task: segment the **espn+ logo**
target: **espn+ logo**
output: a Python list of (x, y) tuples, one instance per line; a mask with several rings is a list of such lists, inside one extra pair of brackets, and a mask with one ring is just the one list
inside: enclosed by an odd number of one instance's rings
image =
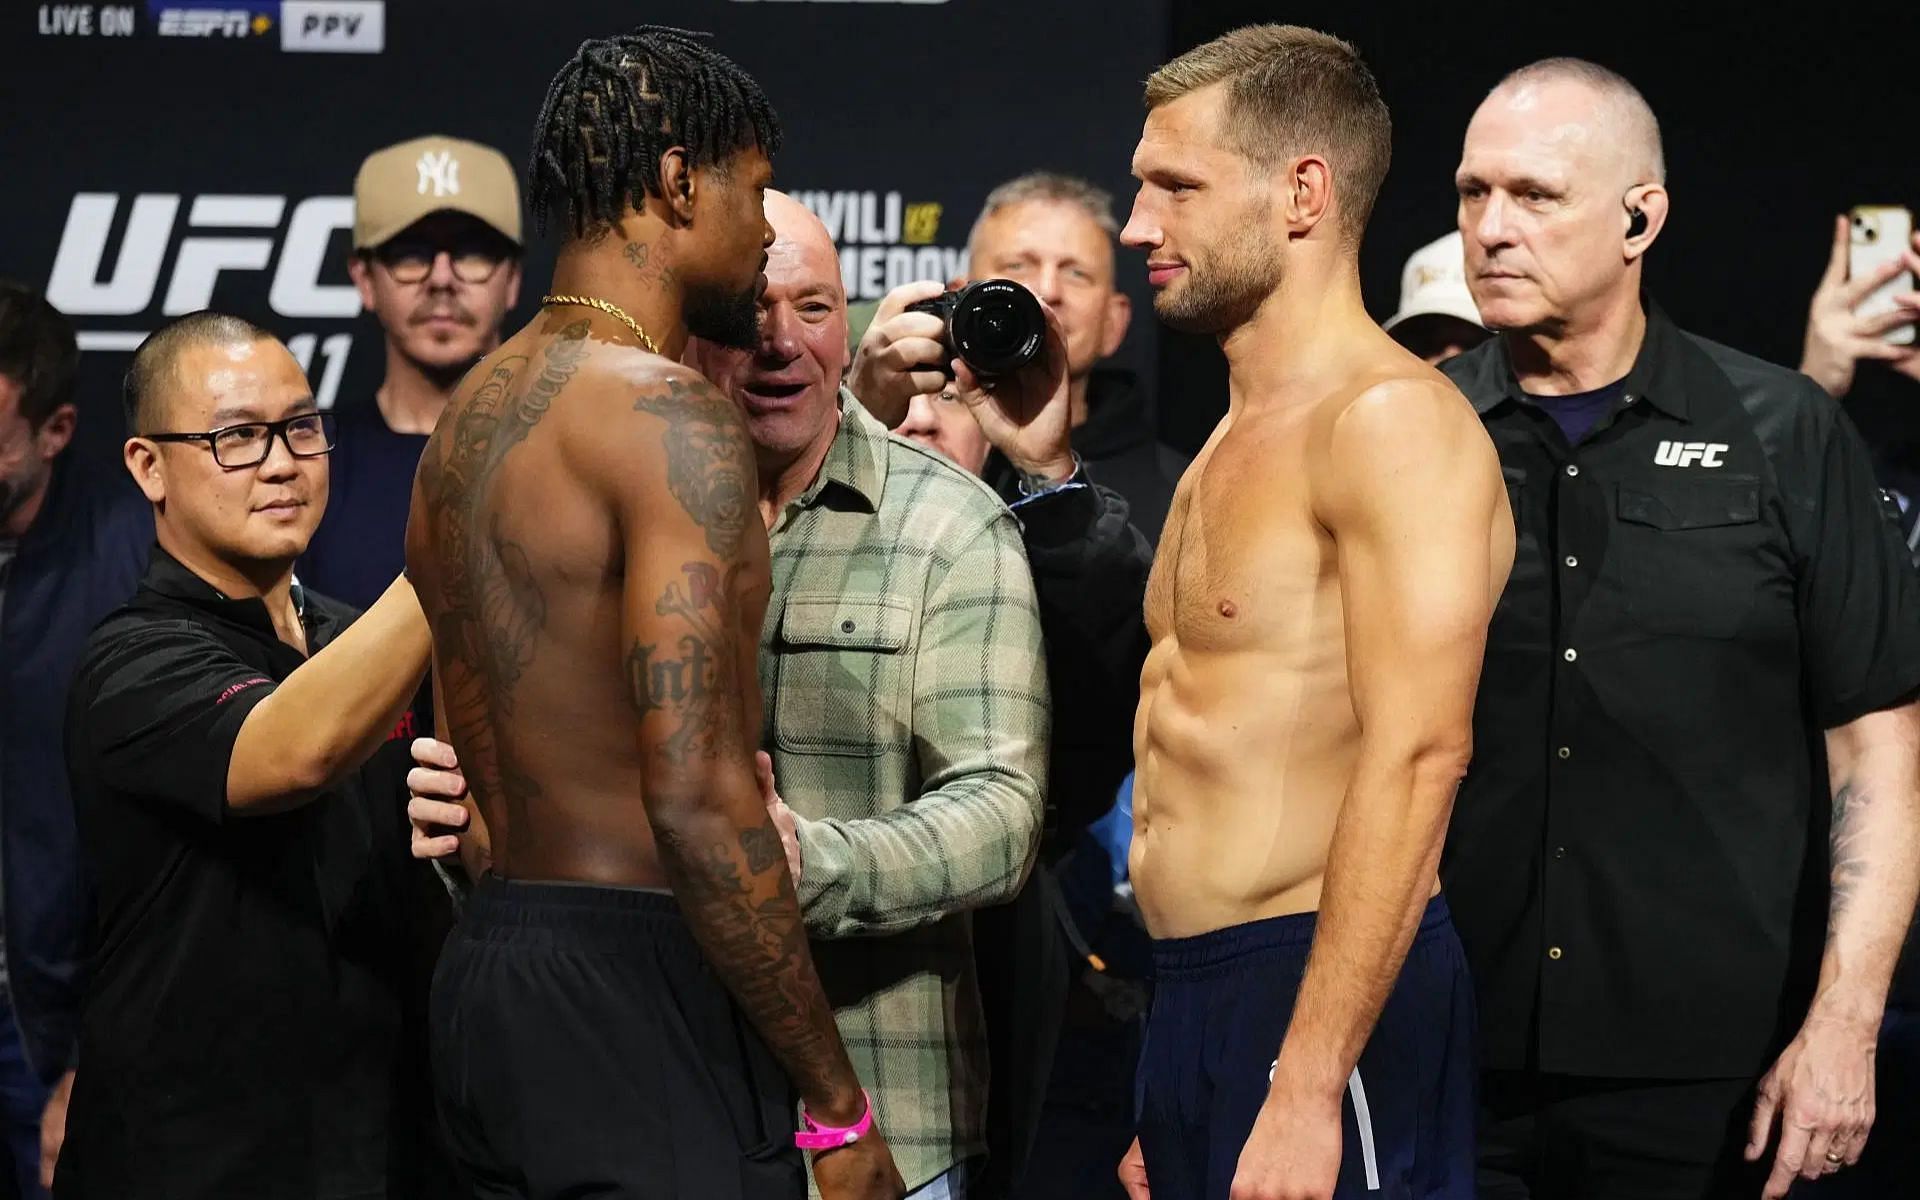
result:
[[(292, 204), (282, 195), (204, 194), (188, 198), (173, 193), (141, 193), (130, 202), (116, 253), (109, 260), (108, 245), (123, 204), (115, 192), (84, 192), (74, 195), (47, 282), (46, 299), (76, 322), (81, 350), (131, 351), (149, 330), (88, 328), (87, 318), (146, 315), (153, 322), (210, 307), (222, 276), (272, 271), (266, 301), (273, 312), (286, 318), (340, 321), (355, 319), (362, 308), (354, 287), (320, 283), (334, 234), (353, 225), (351, 196), (313, 196)], [(321, 408), (332, 407), (351, 348), (351, 332), (308, 332), (286, 337), (287, 345), (311, 377), (316, 350), (324, 363), (314, 389)], [(174, 244), (183, 208), (185, 234)]]

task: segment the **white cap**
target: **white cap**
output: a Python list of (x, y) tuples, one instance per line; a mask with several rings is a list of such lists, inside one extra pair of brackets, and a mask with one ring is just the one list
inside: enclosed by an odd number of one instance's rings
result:
[(1464, 247), (1462, 235), (1456, 230), (1424, 246), (1409, 257), (1403, 270), (1399, 311), (1383, 326), (1388, 331), (1411, 318), (1430, 315), (1450, 316), (1483, 328), (1479, 314), (1465, 280)]

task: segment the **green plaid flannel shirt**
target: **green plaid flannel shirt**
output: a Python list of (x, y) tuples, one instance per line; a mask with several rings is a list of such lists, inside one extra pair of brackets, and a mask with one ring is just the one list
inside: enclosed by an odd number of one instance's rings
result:
[(814, 486), (782, 512), (772, 532), (772, 595), (760, 645), (759, 670), (766, 701), (762, 743), (774, 757), (778, 790), (798, 817), (803, 866), (799, 892), (817, 966), (855, 1066), (910, 1190), (986, 1149), (987, 1048), (967, 910), (1013, 899), (1031, 866), (1040, 834), (1050, 711), (1037, 606), (1016, 519), (987, 487), (934, 453), (889, 433), (843, 389), (839, 430)]

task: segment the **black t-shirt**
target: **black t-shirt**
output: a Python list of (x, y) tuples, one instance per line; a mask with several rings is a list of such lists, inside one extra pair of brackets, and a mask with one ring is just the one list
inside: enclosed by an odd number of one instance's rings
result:
[(1498, 451), (1519, 534), (1515, 563), (1491, 624), (1474, 720), (1474, 761), (1458, 795), (1441, 874), (1478, 989), (1482, 1043), (1489, 1066), (1586, 1075), (1689, 1078), (1758, 1075), (1805, 1017), (1825, 938), (1830, 810), (1823, 733), (1907, 700), (1920, 688), (1920, 581), (1877, 485), (1865, 446), (1831, 399), (1804, 377), (1682, 332), (1656, 310), (1616, 411), (1576, 447), (1522, 395), (1498, 338), (1444, 366), (1479, 411)]
[(375, 405), (339, 415), (335, 449), (330, 457), (330, 493), (327, 510), (296, 570), (302, 584), (359, 610), (370, 608), (405, 567), (405, 534), (414, 477), (429, 436), (393, 432)]
[[(260, 600), (227, 600), (158, 546), (135, 600), (101, 622), (88, 645), (71, 695), (66, 741), (82, 849), (98, 900), (76, 1078), (55, 1194), (62, 1198), (326, 1200), (412, 1194), (403, 1183), (421, 1136), (418, 1065), (401, 1044), (419, 989), (408, 956), (418, 938), (404, 815), (404, 745), (392, 744), (333, 791), (295, 811), (271, 816), (237, 816), (226, 807), (226, 776), (236, 737), (250, 710), (306, 660), (278, 639)], [(352, 616), (344, 607), (307, 592), (301, 617), (312, 649), (325, 646)]]

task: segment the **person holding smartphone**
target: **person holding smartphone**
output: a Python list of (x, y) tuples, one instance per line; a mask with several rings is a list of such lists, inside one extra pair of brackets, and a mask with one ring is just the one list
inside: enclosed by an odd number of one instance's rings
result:
[[(1800, 369), (1836, 399), (1844, 399), (1852, 389), (1860, 363), (1881, 363), (1892, 372), (1920, 382), (1920, 346), (1911, 334), (1920, 321), (1920, 291), (1913, 290), (1920, 273), (1920, 233), (1911, 234), (1904, 255), (1885, 255), (1876, 267), (1852, 270), (1852, 222), (1847, 214), (1835, 218), (1831, 256), (1812, 299)], [(1879, 306), (1879, 312), (1865, 313), (1869, 299), (1880, 296), (1889, 284), (1905, 284), (1891, 294), (1892, 307)]]

